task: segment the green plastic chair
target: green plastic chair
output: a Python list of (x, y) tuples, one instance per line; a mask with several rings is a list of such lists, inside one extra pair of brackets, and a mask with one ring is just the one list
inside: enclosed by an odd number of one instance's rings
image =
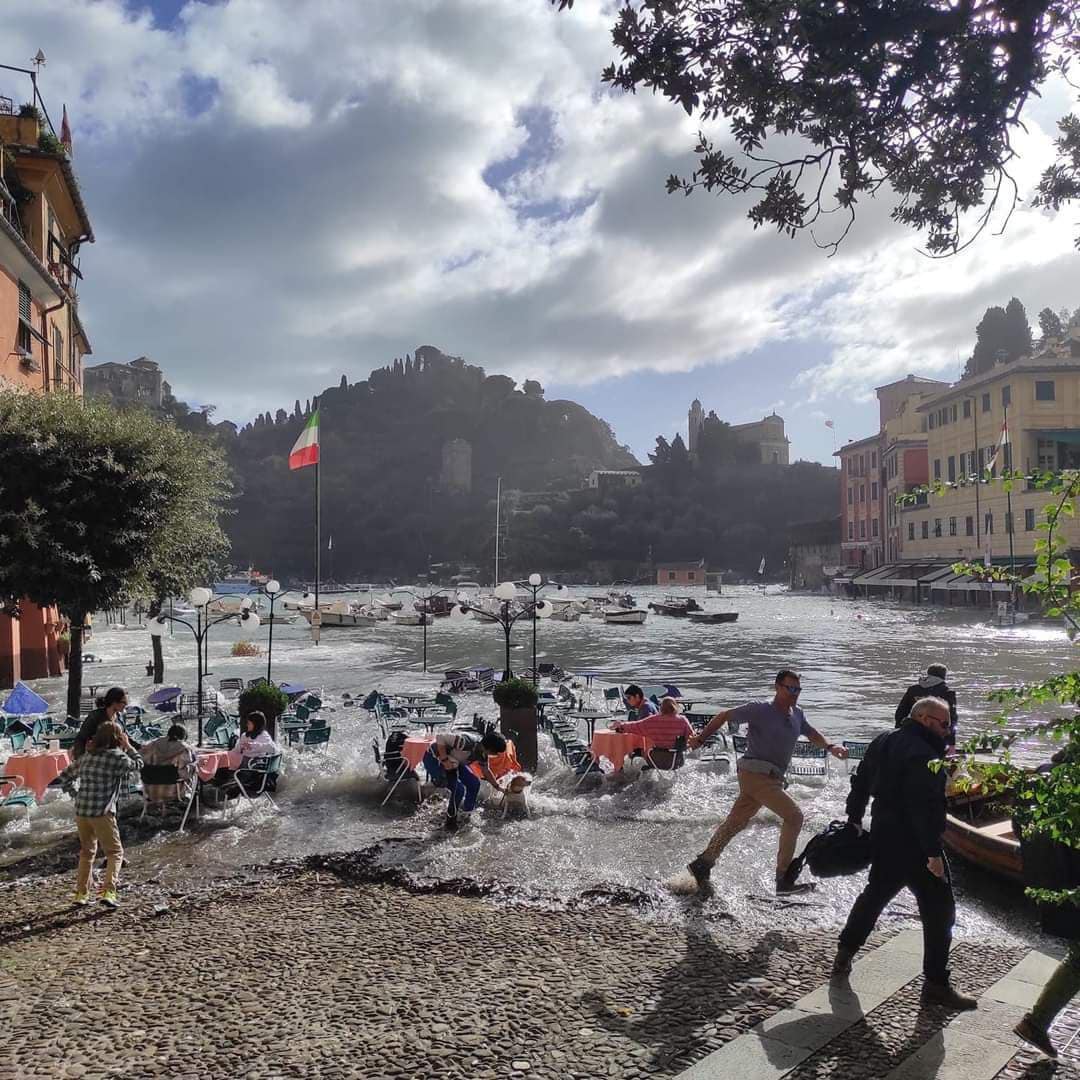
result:
[(19, 775), (11, 774), (9, 775), (0, 775), (0, 809), (12, 807), (20, 807), (25, 810), (28, 821), (30, 816), (30, 810), (36, 803), (36, 797), (33, 791), (25, 787), (23, 777)]
[(303, 732), (302, 741), (301, 746), (306, 749), (313, 747), (317, 747), (322, 746), (325, 750), (330, 740), (331, 730), (330, 726), (310, 727)]

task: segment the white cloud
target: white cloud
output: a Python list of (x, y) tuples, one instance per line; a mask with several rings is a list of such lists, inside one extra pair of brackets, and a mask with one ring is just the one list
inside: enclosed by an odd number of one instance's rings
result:
[[(742, 205), (708, 196), (666, 196), (664, 177), (691, 169), (695, 122), (652, 95), (613, 95), (600, 86), (597, 73), (610, 58), (611, 5), (580, 3), (561, 17), (543, 0), (400, 0), (393, 4), (235, 0), (188, 4), (170, 32), (114, 0), (9, 0), (6, 22), (9, 57), (48, 52), (43, 91), (54, 112), (66, 100), (75, 129), (76, 159), (100, 242), (84, 252), (84, 312), (99, 361), (153, 354), (180, 393), (219, 403), (221, 415), (239, 416), (309, 396), (344, 371), (356, 378), (421, 342), (433, 342), (497, 371), (579, 384), (644, 369), (685, 372), (705, 364), (732, 363), (767, 345), (790, 352), (789, 379), (756, 396), (803, 404), (841, 395), (864, 400), (875, 384), (910, 371), (951, 376), (985, 306), (1019, 295), (1030, 308), (1076, 306), (1070, 224), (1022, 207), (1003, 238), (988, 236), (959, 258), (933, 263), (916, 252), (917, 237), (890, 223), (886, 200), (866, 205), (842, 253), (829, 260), (806, 237), (793, 241), (751, 228)], [(1028, 191), (1050, 151), (1053, 118), (1043, 100), (1021, 147), (1020, 180)]]

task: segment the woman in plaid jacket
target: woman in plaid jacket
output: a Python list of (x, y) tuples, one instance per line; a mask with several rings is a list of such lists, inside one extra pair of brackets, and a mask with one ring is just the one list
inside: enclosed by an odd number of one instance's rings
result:
[(61, 774), (63, 790), (75, 798), (75, 814), (81, 847), (75, 905), (84, 906), (89, 903), (89, 889), (93, 863), (99, 841), (107, 856), (105, 884), (99, 900), (110, 909), (118, 906), (116, 887), (123, 854), (123, 849), (116, 819), (116, 807), (122, 782), (141, 770), (144, 762), (132, 747), (124, 730), (114, 719), (100, 724), (85, 754), (68, 766)]

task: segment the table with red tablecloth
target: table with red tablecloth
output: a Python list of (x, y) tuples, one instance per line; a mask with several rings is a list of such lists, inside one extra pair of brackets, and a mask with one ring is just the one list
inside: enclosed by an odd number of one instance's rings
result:
[[(401, 750), (402, 756), (414, 770), (419, 767), (426, 752), (435, 740), (435, 736), (430, 734), (414, 734), (406, 738)], [(507, 740), (507, 749), (504, 753), (489, 755), (487, 763), (493, 775), (498, 779), (505, 775), (523, 771), (516, 757), (516, 751), (512, 740)], [(481, 776), (481, 764), (475, 761), (469, 766), (477, 776)]]
[(66, 750), (12, 753), (3, 765), (0, 765), (0, 774), (21, 777), (23, 786), (33, 791), (38, 802), (42, 800), (48, 786), (70, 763), (70, 753)]
[(219, 768), (236, 769), (240, 766), (242, 759), (241, 754), (236, 750), (208, 748), (200, 748), (195, 751), (196, 755), (196, 770), (199, 778), (204, 781), (211, 781)]
[(602, 757), (606, 758), (618, 769), (622, 769), (624, 758), (635, 750), (647, 751), (652, 749), (653, 742), (637, 732), (620, 732), (609, 728), (596, 731), (593, 736), (590, 748), (592, 756), (597, 762)]

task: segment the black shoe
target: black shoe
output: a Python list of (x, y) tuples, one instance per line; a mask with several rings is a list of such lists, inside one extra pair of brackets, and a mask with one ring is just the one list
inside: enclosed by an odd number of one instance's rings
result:
[(710, 879), (711, 865), (699, 856), (686, 867), (696, 882), (699, 894), (709, 896), (712, 892), (712, 887)]
[(802, 894), (812, 892), (816, 887), (816, 883), (808, 882), (799, 883), (791, 880), (785, 877), (776, 879), (776, 894), (778, 897)]
[(854, 956), (854, 952), (839, 945), (831, 970), (830, 983), (841, 983), (847, 980), (851, 973)]
[(1014, 1033), (1026, 1042), (1035, 1047), (1051, 1059), (1056, 1059), (1058, 1054), (1049, 1037), (1048, 1031), (1036, 1023), (1028, 1012), (1014, 1028)]
[(457, 815), (453, 814), (447, 814), (445, 821), (445, 829), (452, 832), (457, 830), (459, 823)]
[(954, 1010), (961, 1011), (977, 1009), (978, 1005), (977, 999), (961, 993), (954, 988), (948, 981), (941, 983), (926, 981), (922, 991), (922, 1001), (931, 1004), (938, 1004)]

